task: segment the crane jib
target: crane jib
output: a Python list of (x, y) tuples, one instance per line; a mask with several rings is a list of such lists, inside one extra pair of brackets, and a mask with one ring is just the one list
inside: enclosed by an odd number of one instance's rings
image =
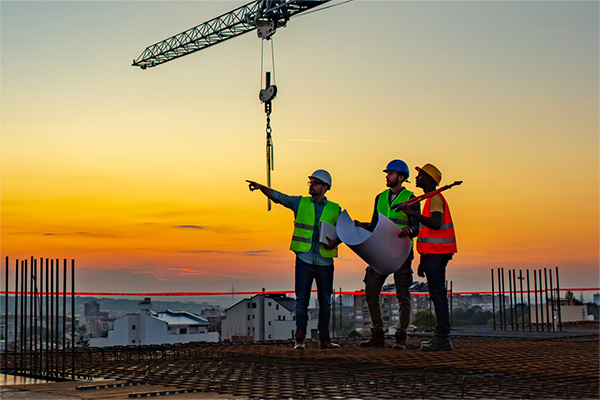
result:
[(283, 27), (292, 16), (326, 3), (331, 0), (257, 0), (237, 8), (192, 28), (147, 47), (138, 58), (134, 60), (132, 65), (144, 69), (155, 66), (206, 48), (234, 37), (239, 36), (255, 29), (258, 22), (270, 20), (275, 22), (276, 27)]

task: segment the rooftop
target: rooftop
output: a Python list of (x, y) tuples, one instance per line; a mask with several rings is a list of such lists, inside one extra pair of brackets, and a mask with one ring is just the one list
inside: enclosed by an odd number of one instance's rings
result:
[(419, 350), (419, 343), (431, 334), (417, 333), (409, 334), (407, 350), (360, 348), (356, 339), (342, 339), (340, 350), (319, 350), (316, 342), (309, 342), (307, 351), (294, 351), (291, 341), (245, 344), (202, 344), (151, 346), (126, 346), (93, 350), (77, 357), (77, 374), (102, 381), (82, 381), (3, 387), (2, 399), (21, 398), (9, 396), (22, 389), (58, 398), (115, 399), (161, 396), (166, 399), (218, 398), (237, 399), (373, 399), (426, 398), (457, 399), (489, 399), (554, 398), (599, 399), (599, 327), (597, 322), (565, 329), (561, 332), (509, 332), (471, 329), (455, 330), (452, 340), (456, 350), (450, 352), (426, 353)]
[(207, 325), (208, 323), (207, 319), (193, 314), (185, 311), (174, 311), (168, 310), (163, 312), (152, 312), (151, 315), (165, 322), (169, 325)]

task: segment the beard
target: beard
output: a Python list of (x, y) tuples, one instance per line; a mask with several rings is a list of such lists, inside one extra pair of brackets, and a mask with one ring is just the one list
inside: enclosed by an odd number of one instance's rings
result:
[(394, 187), (398, 185), (399, 184), (399, 180), (397, 177), (395, 180), (389, 181), (386, 182), (386, 186), (389, 187)]

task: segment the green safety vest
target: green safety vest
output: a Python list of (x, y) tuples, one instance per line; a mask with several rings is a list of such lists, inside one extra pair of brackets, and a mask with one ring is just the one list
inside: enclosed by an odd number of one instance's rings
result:
[[(307, 252), (310, 250), (315, 226), (315, 207), (310, 197), (302, 197), (299, 206), (294, 224), (295, 226), (290, 249), (297, 252)], [(323, 221), (336, 225), (340, 210), (339, 205), (328, 200), (324, 207), (319, 223)], [(320, 246), (320, 255), (328, 258), (337, 257), (338, 251), (337, 247), (332, 250), (328, 250)]]
[(401, 228), (402, 228), (408, 225), (408, 218), (404, 212), (397, 210), (392, 210), (390, 207), (393, 205), (404, 202), (410, 199), (410, 198), (413, 193), (405, 188), (399, 193), (391, 204), (389, 204), (389, 195), (390, 189), (388, 189), (382, 193), (379, 197), (377, 205), (377, 211), (390, 219), (395, 223)]

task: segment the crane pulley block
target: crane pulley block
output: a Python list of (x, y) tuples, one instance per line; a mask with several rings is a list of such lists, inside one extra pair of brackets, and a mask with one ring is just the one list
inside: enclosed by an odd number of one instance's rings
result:
[(260, 39), (267, 40), (275, 34), (277, 28), (276, 23), (272, 20), (260, 20), (256, 22), (257, 35)]
[(276, 97), (277, 93), (277, 88), (275, 85), (271, 85), (263, 89), (261, 89), (259, 93), (259, 98), (262, 103), (265, 103), (270, 102)]

